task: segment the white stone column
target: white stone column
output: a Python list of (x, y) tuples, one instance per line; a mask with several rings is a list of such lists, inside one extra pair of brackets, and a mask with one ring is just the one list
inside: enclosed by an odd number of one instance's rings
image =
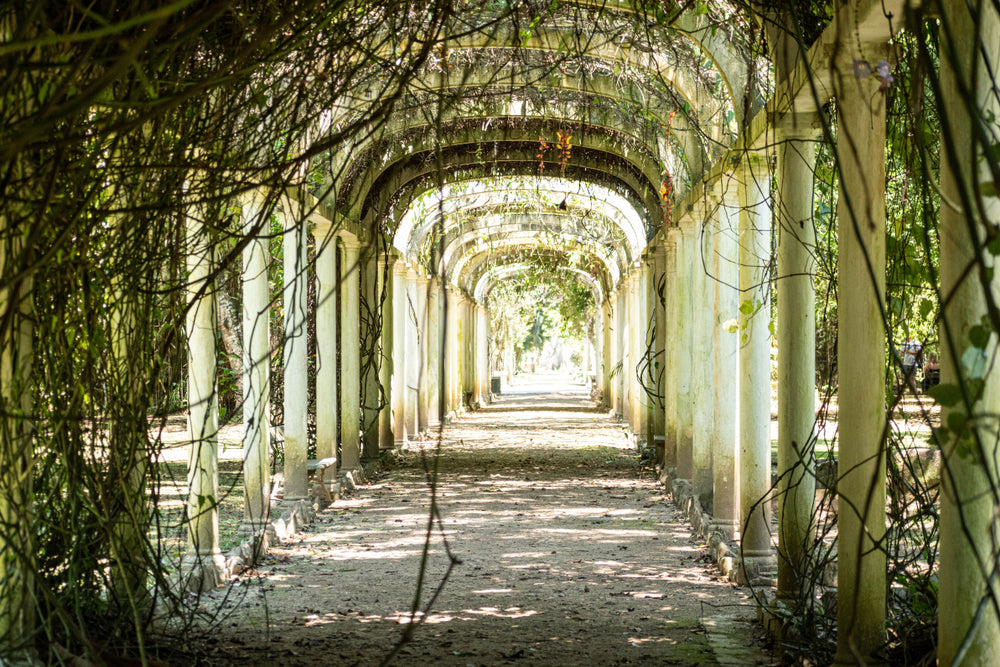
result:
[(614, 354), (612, 345), (613, 319), (613, 294), (607, 294), (601, 306), (601, 336), (602, 340), (601, 363), (601, 385), (603, 396), (604, 407), (613, 407), (611, 372), (614, 362)]
[(738, 421), (740, 407), (737, 394), (738, 368), (738, 354), (739, 214), (740, 210), (736, 177), (732, 174), (725, 174), (712, 192), (712, 196), (718, 207), (713, 213), (715, 248), (712, 255), (713, 291), (715, 310), (713, 333), (713, 350), (714, 428), (712, 454), (713, 488), (712, 527), (733, 540), (740, 532), (740, 497)]
[(631, 435), (635, 436), (635, 387), (636, 383), (635, 330), (634, 296), (636, 274), (633, 268), (625, 282), (623, 293), (623, 314), (622, 331), (623, 363), (622, 373), (623, 379), (623, 402), (622, 413)]
[(392, 302), (393, 318), (393, 364), (392, 387), (392, 410), (395, 447), (400, 450), (405, 447), (409, 437), (414, 433), (407, 430), (406, 409), (407, 327), (409, 316), (407, 305), (406, 277), (408, 268), (402, 259), (398, 259), (393, 268), (393, 298)]
[(450, 417), (457, 412), (459, 405), (458, 398), (460, 390), (460, 378), (459, 374), (460, 364), (459, 356), (460, 348), (458, 342), (459, 338), (458, 325), (459, 298), (457, 292), (453, 286), (447, 286), (445, 293), (445, 320), (446, 324), (444, 333), (445, 343), (445, 373), (444, 390), (446, 397), (446, 415)]
[[(649, 265), (649, 276), (646, 293), (647, 299), (647, 312), (651, 314), (652, 330), (648, 339), (651, 344), (648, 366), (648, 381), (655, 396), (647, 397), (647, 441), (650, 448), (655, 448), (657, 439), (665, 436), (665, 405), (662, 398), (665, 394), (664, 377), (665, 348), (666, 336), (665, 303), (663, 299), (663, 293), (665, 286), (665, 259), (664, 240), (661, 233), (657, 238), (657, 242), (648, 257)], [(663, 450), (654, 451), (657, 463), (662, 465)]]
[(395, 357), (395, 273), (396, 258), (391, 255), (379, 259), (379, 282), (384, 285), (385, 299), (381, 308), (381, 338), (380, 342), (381, 362), (379, 378), (381, 387), (385, 393), (385, 403), (379, 415), (379, 447), (381, 451), (391, 450), (396, 447), (394, 431), (394, 413), (396, 396), (393, 378)]
[(812, 116), (786, 118), (779, 129), (777, 192), (775, 223), (777, 237), (776, 312), (778, 430), (777, 462), (778, 540), (778, 598), (798, 598), (812, 593), (803, 587), (814, 540), (812, 518), (815, 493), (814, 437), (815, 415), (815, 296), (813, 283), (815, 243), (813, 215), (813, 177), (815, 165), (815, 122)]
[[(886, 556), (881, 543), (885, 533), (885, 456), (881, 441), (887, 418), (885, 402), (885, 331), (881, 320), (885, 302), (885, 176), (886, 96), (876, 78), (859, 79), (854, 73), (854, 58), (861, 58), (854, 34), (843, 35), (833, 83), (837, 97), (840, 194), (838, 204), (838, 367), (839, 382), (838, 537), (838, 643), (835, 664), (854, 665), (870, 662), (886, 640)], [(890, 58), (886, 48), (866, 45), (864, 58)]]
[(463, 355), (463, 401), (467, 396), (470, 403), (474, 401), (475, 383), (476, 351), (476, 335), (474, 305), (468, 298), (463, 301), (462, 318), (463, 341), (462, 345)]
[[(963, 424), (949, 433), (943, 448), (944, 457), (940, 525), (940, 577), (938, 620), (938, 660), (940, 665), (992, 665), (1000, 654), (1000, 623), (996, 606), (1000, 591), (994, 576), (997, 568), (999, 528), (996, 493), (998, 486), (997, 416), (1000, 412), (1000, 371), (995, 367), (998, 334), (982, 324), (989, 319), (986, 295), (1000, 291), (996, 276), (984, 284), (981, 270), (996, 270), (996, 257), (983, 249), (987, 233), (1000, 221), (1000, 206), (990, 167), (995, 165), (994, 145), (984, 145), (977, 131), (987, 131), (986, 142), (995, 141), (995, 122), (983, 120), (1000, 117), (995, 91), (1000, 55), (1000, 18), (994, 4), (945, 0), (942, 4), (940, 60), (941, 99), (946, 101), (947, 120), (942, 122), (940, 236), (941, 295), (949, 295), (940, 326), (942, 386), (962, 386), (971, 394), (968, 399), (942, 408), (941, 424)], [(972, 394), (977, 378), (983, 382), (980, 395)], [(968, 639), (966, 653), (958, 659)], [(983, 153), (994, 153), (989, 162)]]
[(614, 414), (616, 405), (615, 382), (618, 376), (614, 376), (615, 366), (618, 362), (618, 352), (615, 343), (618, 332), (618, 295), (617, 290), (612, 290), (607, 296), (605, 312), (604, 349), (607, 356), (607, 367), (604, 372), (608, 375), (604, 392), (604, 401), (607, 405), (608, 411)]
[(477, 303), (473, 305), (476, 323), (476, 350), (475, 383), (475, 394), (474, 399), (478, 405), (483, 406), (487, 403), (488, 386), (490, 375), (488, 352), (489, 346), (488, 318), (485, 308)]
[(771, 215), (769, 206), (771, 173), (764, 159), (750, 155), (744, 162), (740, 173), (739, 268), (740, 303), (739, 308), (739, 373), (740, 429), (741, 549), (740, 578), (743, 584), (753, 581), (763, 571), (771, 571), (774, 558), (771, 549), (770, 504), (765, 501), (771, 486), (771, 454), (770, 431), (771, 400), (770, 347), (770, 277), (767, 270), (771, 252)]
[[(137, 427), (145, 410), (145, 365), (134, 363), (138, 347), (136, 338), (139, 313), (139, 296), (134, 286), (143, 278), (136, 275), (112, 274), (110, 278), (110, 296), (107, 314), (110, 343), (116, 376), (110, 380), (118, 388), (114, 391), (118, 418), (109, 423), (107, 459), (108, 470), (106, 483), (115, 486), (105, 499), (111, 507), (108, 517), (112, 522), (112, 530), (108, 540), (109, 560), (108, 602), (114, 611), (128, 613), (149, 608), (150, 601), (147, 566), (149, 517), (146, 478), (149, 465), (145, 434)], [(133, 232), (125, 216), (111, 216), (113, 238), (110, 243), (128, 242)], [(34, 530), (29, 513), (21, 530)], [(14, 315), (15, 322), (26, 316), (26, 312), (14, 314), (0, 308), (0, 312)], [(22, 463), (12, 461), (3, 465), (18, 471)], [(29, 550), (34, 538), (24, 539), (22, 546)], [(13, 489), (15, 494), (21, 485), (15, 481)], [(6, 450), (5, 462), (14, 450)], [(241, 391), (246, 385), (242, 378), (239, 384)], [(13, 655), (8, 654), (8, 660), (17, 663)], [(29, 567), (30, 562), (21, 563), (20, 568)], [(0, 405), (0, 412), (8, 414), (7, 409)], [(14, 526), (5, 522), (8, 531)], [(26, 303), (29, 313), (31, 303)]]
[(191, 590), (204, 591), (224, 583), (225, 564), (219, 549), (218, 506), (218, 395), (216, 381), (216, 302), (215, 287), (209, 282), (215, 265), (214, 246), (201, 218), (201, 210), (186, 217), (188, 253), (187, 258), (188, 279), (186, 285), (188, 307), (185, 326), (188, 348), (188, 396), (189, 406), (188, 433), (189, 437), (187, 523), (187, 549), (182, 565), (185, 586)]
[(622, 363), (620, 376), (621, 380), (620, 406), (619, 413), (631, 432), (632, 418), (631, 402), (632, 390), (632, 382), (631, 382), (633, 363), (630, 332), (631, 308), (632, 275), (631, 273), (623, 280), (620, 295), (620, 323), (619, 327), (620, 337), (621, 359)]
[(364, 464), (377, 462), (380, 455), (380, 416), (382, 404), (381, 379), (382, 353), (382, 331), (380, 314), (384, 283), (385, 258), (378, 251), (376, 242), (366, 246), (361, 252), (361, 299), (359, 303), (359, 340), (371, 338), (371, 347), (366, 346), (365, 355), (360, 360), (362, 396), (361, 409), (361, 459)]
[(442, 297), (442, 291), (438, 278), (431, 278), (429, 289), (428, 316), (428, 355), (427, 370), (429, 399), (428, 406), (428, 426), (432, 428), (440, 428), (443, 404), (442, 387), (442, 362), (443, 358), (442, 321), (443, 314)]
[(664, 311), (664, 326), (665, 330), (663, 387), (664, 399), (664, 456), (662, 482), (666, 480), (671, 467), (677, 475), (679, 426), (678, 417), (679, 391), (679, 342), (680, 326), (678, 320), (678, 259), (677, 246), (680, 233), (678, 228), (674, 227), (666, 230), (665, 253)]
[(676, 347), (675, 362), (676, 373), (677, 455), (677, 478), (694, 481), (693, 433), (693, 403), (694, 399), (692, 374), (693, 358), (693, 277), (696, 233), (693, 219), (687, 217), (680, 220), (676, 236), (676, 296), (677, 300), (675, 326)]
[(242, 204), (243, 232), (250, 239), (242, 251), (242, 265), (243, 411), (244, 436), (243, 447), (244, 511), (240, 534), (249, 540), (253, 547), (255, 557), (262, 556), (263, 538), (270, 516), (270, 304), (268, 272), (268, 245), (265, 237), (270, 227), (260, 221), (266, 215), (261, 196), (251, 196)]
[(419, 424), (419, 403), (418, 399), (421, 367), (419, 296), (418, 279), (420, 274), (411, 266), (406, 276), (406, 329), (405, 350), (404, 354), (406, 362), (405, 389), (405, 425), (407, 433), (415, 437), (420, 433)]
[(429, 402), (430, 398), (428, 378), (429, 334), (428, 288), (431, 280), (421, 273), (416, 279), (416, 311), (418, 319), (418, 345), (419, 357), (417, 379), (418, 397), (417, 427), (419, 433), (426, 433), (429, 421)]
[(455, 385), (455, 402), (457, 411), (465, 411), (465, 394), (467, 390), (468, 358), (468, 341), (471, 335), (468, 329), (467, 306), (467, 299), (456, 289), (455, 310), (455, 347), (456, 368)]
[(691, 367), (692, 397), (692, 462), (693, 466), (692, 489), (696, 496), (710, 495), (713, 490), (712, 452), (715, 430), (713, 371), (714, 366), (712, 345), (715, 322), (714, 303), (714, 279), (710, 274), (714, 251), (714, 241), (710, 227), (705, 224), (708, 209), (703, 205), (698, 207), (696, 215), (693, 241), (692, 272), (692, 344)]
[(454, 348), (455, 372), (453, 385), (454, 389), (453, 399), (456, 411), (464, 411), (463, 395), (465, 384), (465, 347), (466, 331), (464, 327), (464, 306), (465, 300), (460, 291), (456, 290), (454, 302)]
[(343, 256), (341, 268), (341, 399), (341, 454), (340, 471), (344, 474), (354, 473), (360, 466), (360, 441), (361, 421), (360, 392), (360, 324), (359, 320), (360, 296), (360, 278), (359, 255), (360, 245), (354, 237), (341, 235)]
[(283, 263), (284, 273), (283, 297), (284, 311), (284, 400), (283, 404), (284, 416), (284, 470), (285, 476), (284, 501), (296, 501), (308, 497), (307, 478), (307, 415), (308, 409), (307, 340), (307, 230), (305, 221), (295, 219), (296, 205), (286, 199), (283, 203), (284, 209)]
[(628, 298), (628, 279), (624, 277), (618, 285), (615, 308), (615, 364), (618, 368), (618, 374), (615, 379), (615, 414), (620, 418), (626, 418), (625, 409), (627, 405), (625, 393), (628, 386), (626, 379), (628, 372), (628, 351), (626, 347), (628, 340), (628, 333), (625, 329), (628, 325)]
[(647, 379), (644, 372), (640, 375), (640, 371), (644, 370), (646, 349), (649, 330), (646, 307), (646, 290), (648, 283), (648, 265), (641, 259), (634, 271), (631, 288), (631, 314), (629, 327), (632, 356), (632, 366), (630, 374), (632, 389), (632, 416), (633, 432), (638, 446), (644, 449), (653, 443), (646, 443), (646, 429), (648, 414), (647, 394), (644, 385)]
[[(337, 458), (338, 443), (337, 424), (339, 409), (337, 386), (337, 351), (338, 347), (337, 330), (338, 314), (336, 292), (339, 279), (337, 272), (337, 237), (331, 233), (325, 233), (322, 238), (317, 238), (316, 271), (317, 288), (316, 321), (316, 449), (318, 458)], [(329, 484), (334, 485), (336, 480), (330, 479)]]

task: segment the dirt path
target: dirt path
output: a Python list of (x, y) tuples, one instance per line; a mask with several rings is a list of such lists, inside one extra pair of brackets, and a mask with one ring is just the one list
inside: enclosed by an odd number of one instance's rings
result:
[[(431, 541), (421, 607), (437, 592), (437, 599), (393, 664), (497, 665), (510, 664), (569, 665), (659, 664), (681, 665), (764, 664), (770, 662), (757, 647), (758, 629), (748, 622), (754, 611), (744, 594), (713, 572), (702, 549), (649, 473), (641, 469), (619, 426), (591, 409), (582, 394), (550, 385), (548, 395), (508, 395), (488, 409), (467, 416), (445, 429), (438, 469), (438, 500), (441, 518)], [(208, 664), (378, 665), (392, 649), (408, 625), (427, 527), (430, 495), (425, 467), (433, 465), (432, 458), (412, 450), (397, 467), (320, 514), (312, 529), (297, 542), (278, 548), (254, 574), (216, 596), (214, 604), (235, 611), (210, 643)], [(448, 550), (456, 560), (448, 580), (441, 586), (449, 564)], [(425, 443), (429, 455), (436, 443)]]

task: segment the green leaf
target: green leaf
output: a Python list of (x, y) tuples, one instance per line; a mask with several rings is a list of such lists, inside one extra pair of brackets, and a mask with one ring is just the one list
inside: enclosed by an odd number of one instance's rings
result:
[(990, 146), (988, 152), (991, 156), (994, 162), (1000, 161), (1000, 143), (995, 143)]
[(954, 384), (941, 384), (928, 388), (928, 393), (941, 407), (951, 407), (958, 404), (962, 399), (962, 393), (959, 387)]
[(987, 245), (987, 248), (990, 253), (994, 255), (1000, 255), (1000, 234), (989, 241)]
[(925, 298), (920, 300), (919, 310), (921, 318), (927, 318), (934, 309), (934, 303), (929, 299)]
[(969, 339), (973, 346), (980, 349), (985, 349), (988, 344), (991, 331), (986, 326), (980, 325), (976, 325), (969, 330)]
[(967, 415), (959, 411), (948, 413), (947, 423), (950, 430), (955, 432), (959, 432), (963, 431), (968, 420)]

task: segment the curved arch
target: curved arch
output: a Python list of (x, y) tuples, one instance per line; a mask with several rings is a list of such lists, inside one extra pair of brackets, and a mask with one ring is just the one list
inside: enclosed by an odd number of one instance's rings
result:
[[(548, 103), (555, 94), (586, 96), (585, 106), (627, 104), (633, 106), (634, 120), (645, 120), (661, 126), (671, 125), (672, 116), (686, 108), (691, 110), (695, 121), (690, 123), (684, 112), (672, 123), (684, 139), (681, 147), (689, 164), (700, 166), (709, 150), (696, 130), (704, 122), (708, 125), (719, 110), (704, 106), (703, 100), (713, 97), (706, 85), (697, 78), (688, 78), (688, 71), (681, 69), (665, 78), (626, 76), (616, 59), (614, 67), (607, 60), (586, 56), (559, 62), (558, 68), (551, 63), (533, 64), (517, 60), (512, 56), (507, 63), (484, 65), (476, 61), (462, 67), (460, 75), (439, 69), (424, 73), (413, 83), (412, 101), (400, 105), (395, 114), (403, 123), (389, 122), (390, 132), (400, 131), (406, 123), (419, 122), (420, 112), (436, 101), (441, 94), (470, 89), (475, 91), (474, 99), (465, 100), (467, 104), (479, 108), (484, 98), (499, 96), (508, 99), (518, 108), (513, 111), (501, 110), (498, 115), (519, 115), (522, 109), (530, 111), (531, 91), (543, 91), (542, 100)], [(376, 127), (366, 138), (353, 147), (355, 151), (363, 150), (379, 131)], [(479, 118), (498, 114), (482, 111)], [(484, 47), (472, 51), (497, 51)], [(704, 136), (711, 135), (710, 128), (705, 128)], [(568, 118), (578, 114), (564, 113)]]
[[(515, 274), (528, 272), (537, 269), (531, 264), (508, 264), (506, 265), (492, 267), (480, 277), (475, 286), (472, 295), (478, 302), (483, 303), (493, 285), (498, 281)], [(571, 272), (579, 276), (591, 289), (594, 294), (596, 303), (600, 304), (603, 299), (603, 290), (599, 281), (587, 272), (579, 268), (566, 265), (560, 265), (554, 268), (562, 271)]]
[[(716, 36), (717, 27), (709, 26), (704, 17), (689, 19), (685, 13), (667, 26), (651, 24), (649, 13), (620, 3), (610, 8), (619, 14), (643, 18), (639, 30), (622, 22), (622, 16), (609, 19), (607, 8), (588, 8), (593, 14), (584, 38), (580, 30), (580, 15), (559, 18), (559, 9), (526, 32), (523, 27), (501, 22), (488, 32), (473, 30), (455, 38), (444, 37), (449, 49), (440, 57), (432, 58), (425, 72), (410, 89), (431, 94), (466, 88), (481, 92), (485, 84), (502, 86), (507, 97), (519, 89), (545, 93), (560, 90), (648, 107), (648, 96), (669, 92), (685, 100), (684, 106), (715, 141), (716, 153), (729, 143), (710, 127), (715, 123), (724, 129), (729, 123), (719, 111), (726, 106), (742, 118), (745, 105), (734, 104), (744, 96), (733, 83), (741, 70), (746, 70), (746, 60)], [(667, 142), (649, 141), (650, 151), (660, 163), (692, 170), (689, 174), (672, 173), (676, 187), (696, 179), (703, 169), (702, 153), (714, 152), (697, 145), (690, 133), (672, 135)], [(542, 66), (519, 77), (497, 75), (495, 66), (488, 74), (477, 62), (479, 52), (500, 52), (506, 50), (523, 56), (516, 64), (524, 70), (524, 54), (537, 53), (558, 54), (555, 65)], [(368, 141), (376, 141), (376, 135), (390, 137), (422, 124), (404, 107), (397, 110), (394, 117), (403, 119), (352, 147), (350, 153), (366, 150)], [(705, 53), (710, 54), (729, 95), (722, 93), (705, 72)], [(563, 71), (576, 65), (576, 59), (604, 63), (610, 72)], [(585, 122), (640, 136), (631, 125), (588, 117)], [(515, 116), (509, 109), (494, 109), (464, 116), (469, 120)], [(578, 113), (564, 112), (555, 115), (568, 121), (583, 121)], [(660, 154), (664, 149), (683, 153), (675, 159)], [(355, 221), (361, 217), (354, 206), (345, 213)], [(656, 113), (656, 104), (650, 117), (664, 126), (662, 114)], [(625, 76), (625, 70), (645, 71), (647, 76)], [(731, 128), (721, 134), (735, 134)], [(513, 54), (506, 62), (515, 63)], [(542, 111), (546, 119), (553, 115)]]
[[(641, 17), (643, 28), (655, 26), (666, 32), (658, 41), (673, 42), (668, 38), (677, 35), (683, 37), (708, 57), (720, 75), (729, 95), (740, 129), (762, 107), (765, 97), (762, 90), (748, 90), (748, 62), (753, 51), (753, 32), (748, 27), (740, 34), (740, 16), (734, 12), (729, 17), (731, 21), (721, 21), (716, 17), (684, 11), (669, 17), (657, 14), (652, 7), (646, 7), (634, 0), (575, 0), (574, 4), (603, 13), (613, 12)], [(730, 9), (721, 4), (713, 9)], [(749, 62), (750, 66), (762, 67), (754, 62)], [(654, 41), (654, 35), (649, 34), (649, 42)]]
[(509, 257), (516, 261), (524, 261), (525, 253), (531, 253), (543, 257), (557, 256), (561, 263), (572, 263), (571, 259), (575, 254), (577, 262), (582, 262), (584, 270), (600, 277), (605, 291), (621, 278), (621, 269), (617, 263), (600, 254), (595, 247), (579, 246), (571, 251), (565, 247), (557, 247), (538, 242), (537, 238), (528, 234), (518, 237), (507, 237), (489, 245), (467, 246), (465, 252), (454, 261), (453, 270), (445, 275), (455, 284), (470, 293), (478, 280), (478, 276), (490, 266), (497, 263), (510, 263)]
[(538, 247), (564, 249), (567, 244), (577, 244), (577, 249), (597, 258), (604, 264), (607, 271), (615, 278), (621, 274), (623, 266), (628, 262), (622, 262), (613, 248), (604, 256), (597, 252), (602, 246), (587, 244), (586, 239), (579, 234), (571, 231), (551, 231), (535, 228), (528, 228), (512, 220), (502, 232), (486, 237), (475, 231), (466, 232), (457, 236), (445, 250), (442, 264), (447, 275), (452, 275), (455, 281), (462, 284), (462, 277), (465, 264), (478, 254), (492, 252), (510, 245), (526, 246), (530, 244)]
[[(360, 220), (370, 205), (370, 197), (376, 184), (384, 180), (384, 176), (415, 165), (420, 172), (437, 167), (435, 152), (439, 147), (449, 162), (452, 155), (461, 154), (464, 164), (476, 165), (522, 158), (535, 166), (539, 163), (539, 136), (545, 136), (553, 145), (556, 140), (556, 128), (581, 131), (574, 132), (569, 163), (579, 163), (578, 155), (586, 153), (591, 159), (589, 166), (600, 169), (617, 161), (627, 163), (633, 172), (641, 173), (649, 187), (658, 192), (662, 178), (662, 165), (655, 137), (651, 136), (647, 140), (614, 128), (587, 121), (583, 122), (569, 120), (560, 125), (550, 117), (498, 116), (488, 118), (461, 118), (441, 127), (441, 133), (449, 138), (439, 146), (431, 126), (412, 126), (405, 134), (387, 136), (356, 157), (353, 168), (344, 175), (337, 196), (337, 208), (351, 219)], [(560, 163), (559, 155), (552, 151), (542, 157), (553, 167)], [(513, 156), (507, 148), (521, 148), (522, 152)]]
[[(374, 201), (369, 207), (390, 231), (396, 229), (412, 204), (443, 185), (493, 178), (537, 178), (538, 162), (536, 155), (538, 149), (525, 147), (514, 151), (508, 149), (508, 161), (490, 164), (484, 171), (475, 155), (447, 156), (451, 168), (443, 174), (437, 173), (432, 164), (424, 162), (422, 169), (410, 171), (404, 166), (400, 171), (385, 175), (376, 190), (385, 201)], [(646, 227), (646, 238), (663, 223), (662, 200), (658, 191), (627, 162), (622, 161), (614, 168), (614, 163), (601, 165), (597, 159), (576, 152), (560, 177), (606, 189), (627, 201), (630, 207), (638, 212)], [(559, 164), (546, 163), (551, 173), (559, 171)], [(489, 151), (491, 145), (486, 145), (485, 151)], [(476, 146), (474, 150), (478, 151), (483, 146)]]
[[(578, 226), (580, 220), (588, 220), (604, 229), (613, 228), (622, 230), (620, 239), (626, 242), (629, 257), (638, 256), (647, 241), (643, 217), (628, 200), (603, 186), (570, 181), (556, 177), (515, 177), (500, 184), (500, 190), (492, 181), (497, 179), (475, 179), (447, 185), (440, 191), (430, 191), (429, 206), (419, 209), (412, 206), (397, 226), (393, 245), (405, 254), (414, 257), (421, 256), (433, 232), (448, 234), (470, 217), (478, 221), (472, 228), (489, 227), (489, 222), (505, 215), (504, 209), (519, 215), (534, 215), (541, 221), (543, 217), (558, 216)], [(602, 242), (594, 233), (594, 243)], [(620, 240), (611, 238), (604, 243)]]

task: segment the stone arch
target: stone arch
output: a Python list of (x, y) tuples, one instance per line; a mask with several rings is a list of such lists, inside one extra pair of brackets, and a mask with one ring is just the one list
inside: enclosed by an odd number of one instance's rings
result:
[(638, 256), (646, 242), (645, 220), (629, 200), (601, 186), (573, 187), (571, 182), (553, 177), (539, 179), (515, 176), (515, 180), (507, 180), (499, 199), (490, 178), (458, 183), (470, 188), (456, 193), (443, 191), (445, 197), (439, 200), (432, 189), (428, 191), (430, 208), (422, 214), (413, 211), (397, 227), (394, 245), (409, 257), (429, 257), (429, 245), (438, 242), (437, 236), (443, 235), (446, 244), (456, 230), (490, 232), (512, 216), (536, 217), (522, 222), (522, 226), (536, 225), (541, 229), (559, 229), (587, 227), (581, 239), (588, 235), (591, 243), (609, 245), (621, 252), (626, 263)]
[[(522, 263), (520, 264), (508, 264), (491, 268), (480, 277), (473, 290), (473, 297), (478, 301), (483, 301), (487, 296), (493, 285), (497, 281), (515, 274), (531, 271), (536, 267), (530, 264)], [(557, 265), (556, 270), (574, 273), (589, 286), (594, 293), (595, 302), (599, 304), (604, 298), (601, 282), (597, 280), (589, 273), (577, 267), (565, 265)]]

